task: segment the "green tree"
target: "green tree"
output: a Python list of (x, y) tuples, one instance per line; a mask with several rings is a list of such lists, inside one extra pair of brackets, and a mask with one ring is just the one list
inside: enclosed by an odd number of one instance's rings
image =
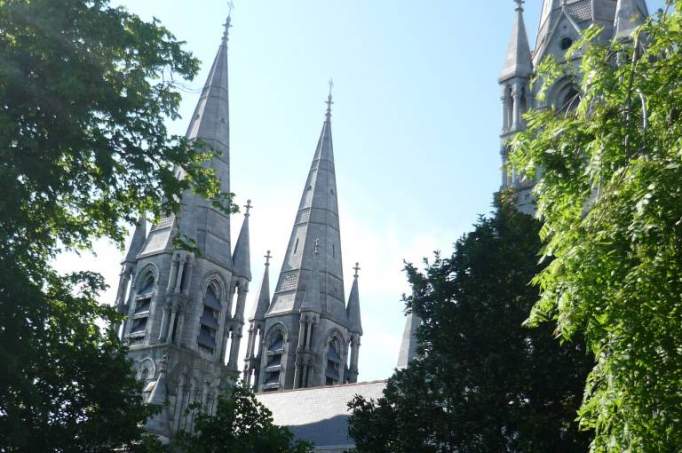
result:
[(535, 111), (527, 115), (528, 130), (515, 140), (514, 165), (529, 177), (537, 177), (539, 168), (543, 169), (535, 191), (539, 213), (544, 223), (545, 256), (554, 260), (536, 279), (542, 295), (531, 316), (535, 325), (554, 319), (565, 339), (584, 338), (597, 359), (587, 381), (586, 397), (580, 412), (581, 424), (596, 431), (592, 451), (673, 452), (682, 449), (682, 211), (682, 52), (682, 1), (676, 0), (673, 8), (651, 19), (629, 42), (601, 43), (594, 39), (600, 31), (592, 28), (572, 50), (583, 52), (579, 74), (550, 61), (543, 66), (540, 82), (544, 91), (566, 72), (580, 88), (582, 98), (576, 110), (559, 114), (553, 110)]
[[(157, 21), (147, 22), (121, 8), (110, 8), (108, 0), (0, 0), (0, 270), (0, 451), (105, 451), (141, 440), (140, 425), (150, 412), (142, 403), (122, 346), (106, 326), (119, 320), (112, 310), (97, 305), (96, 296), (105, 287), (100, 276), (88, 273), (59, 276), (50, 265), (59, 251), (88, 248), (94, 238), (107, 237), (122, 243), (128, 224), (143, 212), (159, 214), (175, 210), (183, 193), (190, 189), (210, 199), (220, 208), (231, 210), (229, 194), (221, 194), (215, 176), (201, 164), (212, 155), (211, 150), (178, 137), (169, 136), (163, 121), (176, 118), (180, 97), (175, 80), (191, 80), (198, 70), (198, 61)], [(183, 179), (176, 178), (175, 170), (182, 169)]]
[(186, 453), (252, 453), (257, 452), (280, 453), (312, 453), (312, 447), (307, 443), (294, 440), (294, 436), (287, 428), (274, 426), (271, 412), (263, 405), (259, 403), (251, 390), (240, 385), (231, 389), (230, 393), (219, 397), (214, 415), (203, 413), (199, 407), (192, 408), (196, 413), (194, 430), (190, 432), (179, 432), (172, 446)]
[(454, 254), (449, 258), (436, 257), (423, 273), (410, 264), (407, 270), (413, 293), (407, 300), (408, 307), (422, 318), (423, 323), (418, 332), (421, 351), (418, 359), (389, 379), (383, 398), (373, 402), (357, 396), (351, 403), (350, 433), (356, 441), (358, 452), (493, 452), (515, 451), (538, 452), (569, 452), (586, 451), (590, 433), (579, 432), (575, 418), (582, 396), (584, 380), (593, 362), (580, 342), (563, 346), (555, 339), (550, 325), (528, 330), (523, 324), (538, 298), (538, 290), (529, 284), (531, 279), (543, 266), (537, 262), (540, 247), (538, 222), (503, 203), (491, 218), (481, 218), (475, 228), (456, 243)]

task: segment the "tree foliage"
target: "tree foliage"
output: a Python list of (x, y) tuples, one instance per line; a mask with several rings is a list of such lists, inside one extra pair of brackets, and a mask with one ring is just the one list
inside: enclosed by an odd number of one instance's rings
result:
[(576, 110), (562, 114), (550, 109), (527, 114), (528, 131), (520, 135), (515, 142), (514, 165), (529, 177), (541, 176), (535, 190), (540, 215), (544, 223), (545, 256), (554, 260), (536, 279), (542, 298), (533, 311), (532, 320), (535, 325), (554, 319), (565, 339), (584, 338), (597, 359), (587, 381), (586, 398), (579, 415), (582, 426), (596, 430), (592, 451), (678, 451), (682, 446), (682, 223), (682, 48), (682, 1), (675, 0), (674, 7), (647, 22), (629, 42), (598, 43), (599, 30), (591, 29), (572, 51), (582, 58), (578, 72), (550, 61), (541, 68), (540, 82), (546, 90), (560, 76), (572, 77), (582, 94)]
[[(141, 440), (140, 425), (150, 412), (142, 403), (123, 347), (106, 326), (119, 320), (112, 310), (97, 305), (96, 296), (104, 287), (102, 277), (89, 273), (59, 276), (51, 266), (51, 261), (60, 251), (88, 247), (94, 238), (108, 237), (121, 243), (127, 223), (145, 211), (159, 215), (176, 209), (183, 193), (191, 189), (230, 210), (229, 194), (221, 194), (215, 176), (202, 164), (212, 152), (180, 137), (169, 136), (163, 121), (177, 117), (180, 96), (175, 80), (193, 79), (199, 64), (158, 21), (147, 22), (121, 8), (110, 8), (108, 0), (0, 0), (0, 270), (0, 451), (109, 451)], [(184, 179), (175, 177), (181, 169)]]
[(252, 391), (242, 386), (236, 386), (227, 394), (218, 398), (215, 414), (206, 414), (196, 407), (192, 410), (196, 412), (195, 425), (192, 432), (179, 432), (172, 446), (183, 452), (192, 453), (217, 453), (221, 452), (240, 453), (266, 452), (271, 453), (307, 453), (312, 452), (312, 447), (306, 443), (294, 440), (293, 434), (287, 428), (274, 426), (271, 412), (257, 400)]
[(350, 405), (353, 410), (349, 430), (356, 441), (358, 452), (486, 452), (490, 451), (571, 452), (586, 450), (590, 433), (580, 433), (574, 419), (581, 400), (584, 380), (592, 362), (581, 343), (563, 346), (554, 338), (551, 326), (529, 329), (522, 326), (538, 296), (538, 290), (529, 285), (530, 280), (542, 267), (538, 262), (539, 249), (538, 222), (503, 203), (492, 218), (482, 218), (473, 231), (456, 242), (454, 254), (447, 259), (439, 256), (422, 272), (410, 264), (407, 270), (413, 293), (407, 300), (409, 308), (423, 319), (423, 323), (418, 332), (421, 354), (406, 370), (399, 371), (389, 380), (383, 398), (372, 402), (358, 396)]

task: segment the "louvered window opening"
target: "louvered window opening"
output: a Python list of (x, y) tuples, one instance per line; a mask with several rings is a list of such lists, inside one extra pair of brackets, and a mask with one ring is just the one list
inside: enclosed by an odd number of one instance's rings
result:
[(145, 277), (143, 284), (141, 284), (134, 301), (134, 307), (129, 336), (128, 338), (129, 344), (133, 345), (143, 343), (146, 333), (151, 307), (152, 298), (155, 285), (155, 278), (150, 274)]
[(203, 312), (200, 321), (200, 328), (199, 335), (197, 340), (199, 348), (205, 352), (211, 354), (215, 352), (217, 344), (216, 338), (219, 325), (219, 315), (221, 308), (220, 300), (218, 292), (213, 284), (208, 289), (204, 298), (204, 303)]
[(326, 356), (327, 360), (326, 372), (325, 374), (326, 378), (325, 385), (335, 385), (340, 383), (340, 372), (341, 358), (338, 352), (338, 343), (335, 338), (329, 345)]
[(279, 389), (280, 385), (280, 375), (282, 362), (282, 358), (284, 350), (284, 338), (282, 332), (276, 332), (273, 336), (270, 342), (267, 353), (266, 372), (263, 391), (271, 391)]

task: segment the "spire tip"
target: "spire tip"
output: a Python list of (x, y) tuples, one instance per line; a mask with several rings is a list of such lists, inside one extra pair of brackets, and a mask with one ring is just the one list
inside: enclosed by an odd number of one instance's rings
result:
[(228, 13), (226, 21), (224, 25), (224, 29), (223, 40), (227, 41), (229, 37), (229, 29), (232, 27), (231, 22), (231, 16), (232, 12), (235, 7), (234, 2), (231, 0), (227, 3), (228, 9)]
[(328, 121), (331, 117), (331, 107), (334, 103), (333, 100), (332, 93), (334, 85), (333, 79), (329, 79), (329, 90), (328, 97), (326, 102), (327, 106), (326, 117)]

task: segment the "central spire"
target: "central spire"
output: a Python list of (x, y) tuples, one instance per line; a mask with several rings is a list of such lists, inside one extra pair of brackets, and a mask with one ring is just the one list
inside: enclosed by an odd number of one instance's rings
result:
[[(319, 313), (328, 313), (333, 317), (337, 317), (345, 323), (345, 304), (337, 195), (331, 124), (332, 89), (334, 84), (330, 81), (330, 90), (326, 101), (327, 107), (320, 135), (306, 181), (280, 276), (269, 313), (278, 313), (299, 310), (304, 300), (307, 307), (314, 302)], [(319, 296), (310, 294), (305, 297), (306, 289), (319, 284)], [(318, 280), (313, 284), (312, 279)]]

